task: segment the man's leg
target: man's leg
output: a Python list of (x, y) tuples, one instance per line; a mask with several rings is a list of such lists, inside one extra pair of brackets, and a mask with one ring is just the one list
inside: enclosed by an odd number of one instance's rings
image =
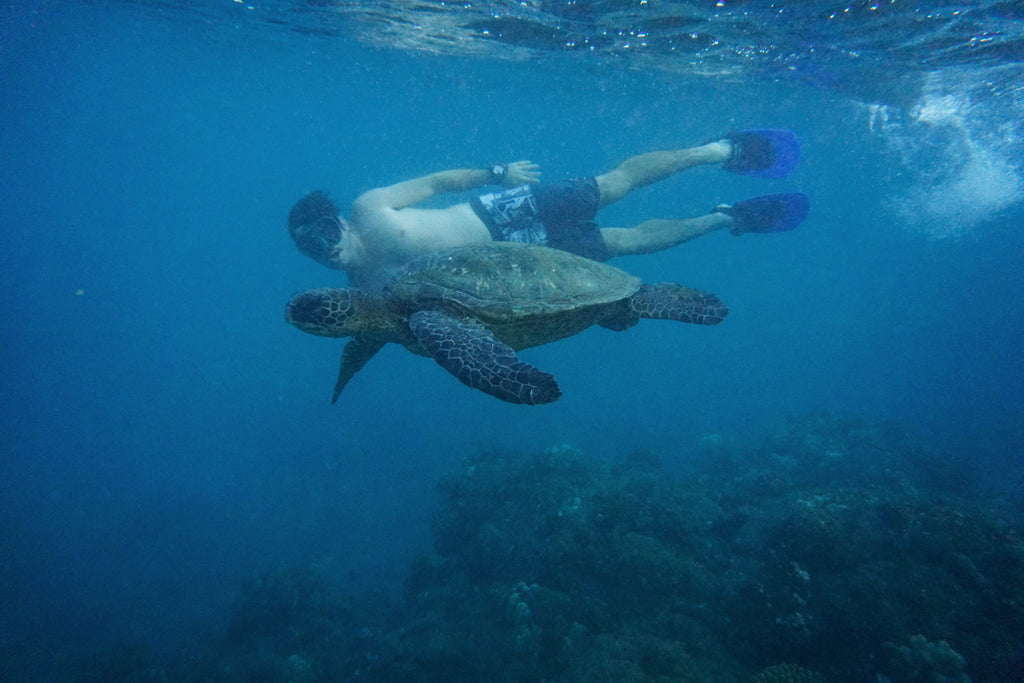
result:
[(684, 169), (703, 164), (723, 163), (729, 159), (732, 153), (732, 144), (722, 139), (699, 147), (685, 149), (658, 151), (642, 154), (628, 159), (612, 170), (596, 177), (600, 195), (600, 207), (619, 201), (630, 192), (636, 189), (664, 179)]
[(775, 233), (793, 230), (809, 215), (810, 199), (802, 193), (782, 193), (756, 197), (738, 202), (733, 205), (720, 205), (704, 216), (688, 219), (655, 219), (646, 221), (633, 228), (600, 228), (608, 258), (624, 255), (649, 253), (669, 248), (716, 230), (728, 227), (737, 236), (748, 233)]
[(723, 228), (732, 228), (735, 223), (733, 218), (722, 213), (714, 212), (703, 216), (687, 219), (654, 219), (646, 221), (632, 228), (602, 228), (600, 232), (608, 252), (609, 258), (617, 256), (652, 253), (673, 247), (695, 238)]

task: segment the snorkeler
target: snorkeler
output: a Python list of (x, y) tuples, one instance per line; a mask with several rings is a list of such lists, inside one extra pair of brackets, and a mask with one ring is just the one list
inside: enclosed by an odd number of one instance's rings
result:
[[(631, 228), (599, 227), (592, 221), (598, 209), (620, 200), (632, 191), (668, 177), (684, 169), (705, 164), (721, 164), (726, 171), (773, 179), (787, 175), (799, 160), (800, 148), (795, 134), (788, 130), (760, 129), (731, 133), (718, 140), (693, 148), (650, 152), (633, 157), (599, 176), (541, 184), (538, 166), (528, 161), (492, 165), (486, 169), (460, 169), (443, 171), (368, 191), (355, 199), (347, 220), (339, 216), (339, 209), (321, 190), (310, 193), (293, 205), (288, 218), (289, 232), (301, 252), (328, 267), (346, 271), (351, 285), (366, 289), (380, 289), (403, 264), (426, 253), (488, 241), (516, 241), (545, 245), (601, 261), (618, 256), (660, 251), (725, 227), (735, 235), (793, 230), (808, 214), (808, 197), (799, 193), (768, 195), (714, 208), (704, 216), (682, 219), (652, 219)], [(502, 186), (508, 189), (485, 193), (445, 208), (413, 208), (417, 204), (440, 194), (466, 191), (488, 185)]]

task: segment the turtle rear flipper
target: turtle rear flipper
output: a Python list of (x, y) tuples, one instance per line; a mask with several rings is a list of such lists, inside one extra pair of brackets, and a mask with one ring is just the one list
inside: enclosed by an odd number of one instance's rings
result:
[(414, 336), (435, 361), (465, 384), (508, 402), (533, 405), (553, 402), (560, 397), (561, 391), (553, 376), (521, 361), (510, 348), (495, 337), (485, 326), (474, 320), (460, 320), (440, 311), (417, 311), (410, 316), (409, 325)]
[(385, 342), (365, 340), (357, 337), (351, 339), (344, 347), (340, 364), (339, 372), (332, 398), (332, 405), (336, 402), (347, 383), (385, 344)]
[(631, 308), (642, 318), (672, 320), (689, 323), (707, 325), (715, 325), (723, 321), (729, 310), (715, 294), (681, 286), (673, 283), (661, 283), (656, 285), (644, 284), (630, 299)]

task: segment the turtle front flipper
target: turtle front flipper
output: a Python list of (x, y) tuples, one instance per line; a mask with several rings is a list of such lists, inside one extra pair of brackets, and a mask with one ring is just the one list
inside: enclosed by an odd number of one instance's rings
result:
[(338, 377), (332, 397), (332, 405), (336, 402), (340, 394), (350, 379), (384, 346), (385, 342), (354, 337), (344, 347), (341, 360)]
[(533, 405), (553, 402), (560, 397), (561, 391), (553, 376), (523, 362), (515, 355), (514, 350), (497, 339), (484, 325), (474, 320), (460, 320), (440, 311), (417, 311), (410, 316), (409, 325), (413, 334), (426, 351), (443, 367), (465, 384), (508, 402)]
[(728, 309), (717, 296), (711, 293), (689, 288), (674, 283), (644, 284), (630, 299), (630, 305), (633, 311), (643, 318), (671, 320), (702, 325), (715, 325), (723, 321), (728, 313)]

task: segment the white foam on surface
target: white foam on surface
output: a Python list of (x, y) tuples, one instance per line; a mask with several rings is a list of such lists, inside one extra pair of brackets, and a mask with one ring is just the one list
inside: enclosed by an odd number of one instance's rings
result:
[(1020, 119), (1005, 118), (1005, 103), (984, 97), (986, 93), (976, 82), (969, 85), (936, 73), (930, 80), (919, 103), (908, 112), (874, 104), (868, 109), (870, 130), (882, 136), (897, 168), (893, 171), (893, 192), (886, 203), (904, 227), (936, 239), (959, 238), (1024, 198), (1024, 183), (1021, 169), (1014, 163), (1020, 153), (1021, 141), (1016, 128)]

